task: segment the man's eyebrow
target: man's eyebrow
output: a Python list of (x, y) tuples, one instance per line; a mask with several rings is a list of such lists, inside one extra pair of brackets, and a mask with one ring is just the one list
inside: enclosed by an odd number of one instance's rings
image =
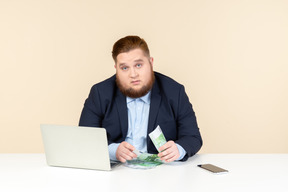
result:
[[(144, 62), (144, 60), (142, 59), (137, 59), (132, 62)], [(125, 67), (126, 63), (122, 62), (124, 63), (119, 63), (119, 67), (123, 66), (124, 65)]]
[(119, 67), (127, 65), (124, 63), (119, 63)]
[(134, 62), (143, 62), (143, 59), (136, 59), (138, 60), (134, 60)]

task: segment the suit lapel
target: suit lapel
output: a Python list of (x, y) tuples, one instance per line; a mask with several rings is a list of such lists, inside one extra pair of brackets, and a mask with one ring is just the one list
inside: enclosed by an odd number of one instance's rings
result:
[[(161, 99), (160, 90), (157, 81), (157, 79), (155, 79), (155, 82), (151, 92), (151, 96), (150, 109), (149, 113), (148, 128), (147, 134), (148, 134), (153, 131), (156, 127), (155, 122), (158, 115), (160, 103), (161, 103)], [(149, 141), (148, 137), (147, 138)]]
[(117, 95), (115, 101), (116, 99), (117, 108), (120, 122), (120, 126), (122, 131), (123, 137), (125, 139), (127, 135), (128, 129), (128, 117), (127, 108), (126, 97), (121, 93), (119, 89), (117, 91)]

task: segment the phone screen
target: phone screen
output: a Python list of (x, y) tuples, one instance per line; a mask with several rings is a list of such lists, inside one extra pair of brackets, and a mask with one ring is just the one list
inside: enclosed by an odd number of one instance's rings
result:
[(209, 171), (217, 174), (222, 173), (226, 173), (229, 171), (224, 169), (211, 164), (202, 164), (197, 166), (200, 167)]

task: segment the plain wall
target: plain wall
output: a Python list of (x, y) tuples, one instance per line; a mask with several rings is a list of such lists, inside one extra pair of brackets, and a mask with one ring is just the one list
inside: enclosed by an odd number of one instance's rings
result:
[(40, 123), (47, 123), (69, 125), (77, 125), (83, 105), (92, 85), (113, 75), (115, 71), (111, 51), (114, 42), (127, 35), (139, 35), (147, 41), (150, 47), (151, 54), (154, 58), (154, 70), (172, 77), (184, 86), (195, 111), (204, 142), (201, 153), (288, 153), (288, 0), (282, 0), (151, 0), (107, 0), (103, 1), (87, 0), (0, 0), (0, 84), (0, 153), (33, 153), (44, 152), (40, 131)]

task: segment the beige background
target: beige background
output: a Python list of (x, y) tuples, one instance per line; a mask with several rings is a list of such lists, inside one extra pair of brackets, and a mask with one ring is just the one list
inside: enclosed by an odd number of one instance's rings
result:
[(123, 36), (134, 34), (144, 37), (150, 46), (151, 55), (155, 58), (154, 69), (170, 76), (184, 85), (195, 110), (204, 141), (201, 153), (288, 153), (288, 147), (288, 28), (288, 0), (178, 0), (142, 0), (108, 0), (102, 1), (88, 0), (0, 0), (0, 81), (1, 85), (0, 104), (0, 153), (26, 153), (43, 152), (39, 123), (48, 123), (70, 125), (77, 125), (84, 102), (92, 85), (114, 74), (113, 61), (111, 57), (111, 49), (114, 42)]

